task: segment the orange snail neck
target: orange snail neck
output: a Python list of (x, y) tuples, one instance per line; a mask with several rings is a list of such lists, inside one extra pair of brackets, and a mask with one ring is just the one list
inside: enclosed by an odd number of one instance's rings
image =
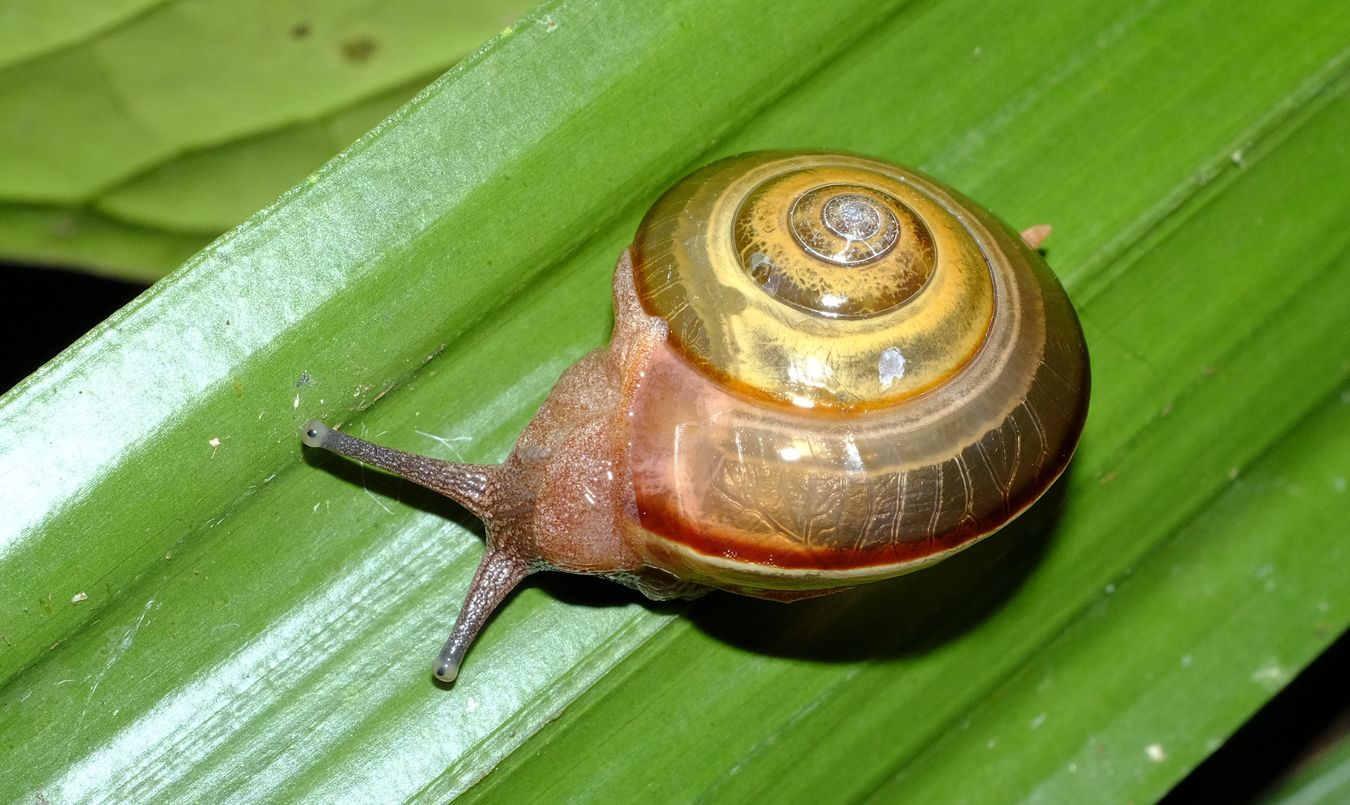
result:
[(623, 252), (616, 270), (615, 290), (616, 324), (610, 346), (591, 352), (564, 372), (501, 466), (487, 469), (488, 483), (480, 510), (487, 529), (487, 546), (452, 633), (434, 667), (437, 678), (452, 682), (469, 646), (490, 615), (525, 576), (539, 569), (611, 576), (658, 599), (690, 594), (693, 587), (646, 567), (644, 560), (625, 539), (624, 519), (632, 519), (636, 504), (630, 474), (624, 412), (642, 374), (637, 366), (665, 336), (664, 325), (642, 312), (632, 287), (629, 252)]

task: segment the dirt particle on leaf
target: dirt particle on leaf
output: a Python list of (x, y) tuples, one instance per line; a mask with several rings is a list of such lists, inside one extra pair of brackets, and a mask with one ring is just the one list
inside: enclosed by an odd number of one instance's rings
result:
[(1274, 690), (1282, 687), (1291, 677), (1291, 672), (1277, 662), (1272, 661), (1255, 670), (1251, 675), (1251, 681), (1269, 690)]
[(343, 57), (348, 63), (359, 64), (368, 62), (373, 56), (378, 48), (377, 42), (373, 38), (367, 37), (357, 37), (342, 41), (340, 50)]
[(298, 22), (290, 29), (290, 34), (293, 38), (298, 40), (307, 38), (312, 30), (308, 22)]
[(74, 216), (66, 214), (58, 216), (53, 222), (50, 229), (51, 234), (55, 237), (63, 239), (71, 238), (75, 235), (78, 228)]

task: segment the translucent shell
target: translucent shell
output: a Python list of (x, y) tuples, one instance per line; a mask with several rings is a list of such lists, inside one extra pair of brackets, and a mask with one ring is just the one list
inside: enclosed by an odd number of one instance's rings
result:
[(707, 167), (672, 188), (650, 213), (632, 248), (632, 290), (645, 313), (668, 324), (667, 339), (649, 353), (627, 402), (628, 447), (637, 515), (630, 538), (649, 563), (684, 579), (763, 596), (774, 590), (828, 589), (897, 575), (938, 560), (997, 530), (1035, 501), (1063, 471), (1074, 451), (1088, 408), (1089, 368), (1082, 332), (1070, 302), (1044, 262), (1014, 231), (970, 201), (921, 175), (872, 160), (835, 154), (769, 154), (740, 156)]
[(1001, 259), (987, 236), (945, 191), (925, 177), (884, 163), (845, 155), (759, 153), (724, 160), (699, 171), (671, 188), (650, 210), (634, 243), (635, 283), (643, 309), (670, 322), (672, 345), (712, 376), (751, 395), (791, 405), (845, 410), (887, 406), (927, 391), (959, 371), (981, 347), (993, 317), (994, 293), (990, 264)]

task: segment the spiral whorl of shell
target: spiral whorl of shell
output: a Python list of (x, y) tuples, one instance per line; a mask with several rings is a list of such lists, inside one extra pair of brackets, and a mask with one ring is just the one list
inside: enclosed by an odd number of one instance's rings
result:
[(757, 154), (717, 162), (676, 185), (651, 209), (634, 246), (638, 292), (647, 311), (671, 322), (673, 344), (713, 376), (754, 396), (803, 407), (851, 410), (891, 405), (934, 387), (963, 367), (982, 345), (994, 311), (993, 280), (981, 243), (922, 178), (873, 161), (844, 156)]

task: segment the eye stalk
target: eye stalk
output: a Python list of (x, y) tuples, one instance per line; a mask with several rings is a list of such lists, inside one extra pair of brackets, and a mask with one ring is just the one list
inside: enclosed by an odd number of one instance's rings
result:
[(529, 571), (525, 563), (512, 555), (489, 548), (485, 554), (470, 585), (469, 592), (459, 613), (453, 630), (433, 666), (433, 675), (442, 682), (451, 683), (456, 679), (467, 650), (492, 613)]

